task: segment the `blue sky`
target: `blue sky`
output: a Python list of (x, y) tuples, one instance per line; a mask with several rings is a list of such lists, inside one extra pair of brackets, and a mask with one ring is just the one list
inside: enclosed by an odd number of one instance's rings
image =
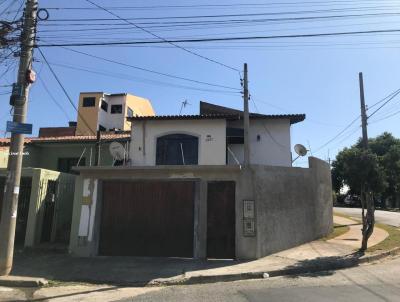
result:
[[(292, 129), (292, 144), (301, 143), (316, 151), (360, 114), (358, 72), (362, 71), (364, 75), (366, 103), (372, 105), (400, 87), (399, 33), (308, 38), (180, 44), (190, 50), (241, 70), (245, 61), (249, 66), (250, 92), (259, 111), (266, 114), (283, 113), (305, 113), (307, 117), (305, 122), (294, 125)], [(139, 18), (134, 23), (141, 23), (154, 33), (165, 38), (193, 38), (299, 34), (388, 29), (400, 29), (400, 1), (304, 1), (286, 0), (270, 2), (256, 0), (248, 2), (242, 0), (214, 2), (207, 0), (201, 1), (153, 0), (117, 1), (92, 0), (100, 5), (108, 7), (127, 7), (111, 11), (125, 18)], [(149, 98), (158, 114), (178, 114), (183, 100), (187, 99), (191, 105), (183, 109), (185, 114), (197, 113), (199, 100), (205, 100), (219, 105), (242, 108), (242, 96), (227, 89), (205, 86), (161, 76), (91, 58), (57, 47), (50, 48), (42, 47), (43, 51), (71, 97), (76, 103), (80, 91), (102, 91), (111, 93), (126, 92)], [(72, 47), (74, 49), (121, 62), (173, 75), (240, 89), (240, 78), (237, 72), (210, 62), (167, 44), (155, 47), (101, 46)], [(139, 29), (112, 29), (101, 31), (86, 31), (90, 28), (130, 27), (121, 21), (105, 21), (114, 25), (71, 25), (88, 22), (74, 21), (53, 21), (63, 19), (100, 18), (116, 18), (103, 11), (94, 9), (85, 10), (65, 9), (72, 8), (94, 7), (83, 0), (60, 1), (40, 0), (40, 8), (61, 8), (49, 10), (50, 16), (49, 21), (39, 21), (38, 44), (123, 41), (150, 39), (155, 38)], [(76, 120), (76, 113), (57, 84), (37, 51), (35, 51), (35, 68), (41, 80), (32, 86), (29, 107), (28, 122), (33, 123), (35, 134), (41, 126), (65, 126), (69, 119)], [(142, 19), (187, 16), (241, 14), (262, 14), (278, 13), (277, 15), (234, 17), (222, 17), (217, 20), (236, 19), (255, 20), (269, 18), (316, 16), (360, 15), (312, 20), (247, 22), (240, 24), (200, 25), (195, 30), (192, 25), (176, 27), (160, 27), (153, 22), (185, 21), (189, 19)], [(368, 130), (371, 138), (387, 130), (400, 138), (399, 115), (379, 121), (400, 110), (400, 97), (394, 99), (373, 117)], [(354, 143), (361, 134), (358, 121), (331, 143), (320, 150), (315, 155), (324, 159), (330, 154), (331, 159), (341, 149)], [(0, 95), (0, 129), (4, 130), (9, 108), (7, 95)], [(16, 76), (12, 70), (1, 79), (1, 85), (11, 84)], [(57, 107), (44, 89), (42, 80), (65, 112)], [(11, 1), (2, 1), (1, 10)], [(5, 92), (10, 88), (2, 87), (0, 92)], [(210, 20), (205, 17), (190, 20)], [(76, 69), (91, 69), (91, 73)], [(300, 158), (297, 165), (305, 165)], [(251, 109), (257, 111), (252, 102)], [(208, 89), (219, 91), (202, 91)]]

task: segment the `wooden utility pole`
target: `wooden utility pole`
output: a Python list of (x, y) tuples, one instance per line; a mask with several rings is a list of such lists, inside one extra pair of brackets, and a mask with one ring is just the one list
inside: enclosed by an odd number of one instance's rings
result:
[(249, 167), (250, 163), (250, 154), (249, 133), (249, 106), (248, 102), (249, 102), (248, 80), (248, 70), (247, 63), (245, 63), (244, 66), (244, 71), (243, 88), (244, 110), (244, 116), (243, 120), (244, 126), (244, 165), (246, 168)]
[[(362, 231), (362, 242), (361, 251), (365, 251), (367, 249), (368, 241), (369, 237), (372, 235), (375, 221), (374, 216), (374, 203), (373, 199), (371, 195), (370, 189), (367, 184), (363, 184), (361, 188), (361, 197), (360, 195), (362, 206), (362, 220), (363, 224)], [(360, 71), (359, 76), (360, 95), (361, 111), (362, 133), (362, 146), (365, 151), (369, 150), (368, 149), (367, 118), (368, 119), (366, 111), (364, 91), (363, 75)], [(367, 212), (365, 214), (364, 210), (366, 208)]]
[[(0, 276), (8, 275), (12, 267), (18, 202), (23, 154), (24, 134), (12, 133), (11, 137), (7, 170), (7, 177), (5, 187), (0, 225)], [(15, 86), (19, 92), (18, 96), (11, 101), (14, 107), (13, 120), (17, 125), (26, 122), (27, 104), (30, 82), (28, 78), (29, 72), (32, 68), (33, 54), (33, 50), (35, 42), (35, 38), (37, 18), (37, 12), (38, 0), (26, 0), (26, 5), (24, 14), (23, 27), (21, 38), (21, 46), (20, 59), (17, 82)]]

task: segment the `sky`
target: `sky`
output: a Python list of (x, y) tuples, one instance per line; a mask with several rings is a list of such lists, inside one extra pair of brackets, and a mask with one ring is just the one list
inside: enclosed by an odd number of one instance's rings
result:
[[(244, 62), (249, 64), (250, 111), (267, 114), (306, 113), (306, 121), (293, 125), (291, 136), (292, 146), (299, 143), (305, 145), (315, 157), (334, 159), (338, 151), (355, 143), (361, 135), (360, 120), (346, 127), (360, 115), (360, 101), (358, 73), (363, 71), (366, 101), (369, 115), (382, 104), (373, 105), (400, 88), (400, 73), (399, 32), (288, 38), (276, 38), (276, 36), (386, 30), (400, 30), (400, 1), (367, 0), (361, 1), (304, 1), (288, 0), (260, 1), (229, 0), (213, 1), (142, 0), (122, 1), (90, 0), (106, 8), (113, 14), (97, 8), (85, 0), (39, 0), (39, 7), (47, 9), (50, 18), (38, 22), (37, 43), (70, 97), (77, 105), (79, 93), (85, 91), (103, 91), (107, 93), (129, 93), (150, 99), (157, 114), (179, 114), (182, 102), (186, 100), (191, 104), (182, 109), (182, 114), (198, 114), (200, 100), (239, 109), (243, 107), (240, 80)], [(66, 126), (69, 120), (76, 120), (77, 114), (36, 49), (34, 67), (39, 79), (31, 88), (27, 121), (33, 124), (35, 135), (40, 127)], [(373, 137), (387, 131), (399, 138), (400, 100), (398, 95), (369, 119), (368, 135)], [(196, 39), (230, 37), (251, 37), (256, 36), (275, 36), (271, 39), (190, 43), (174, 43), (180, 47), (168, 44), (80, 46), (70, 46), (78, 44), (143, 41), (166, 39)], [(0, 78), (0, 130), (4, 131), (9, 115), (9, 85), (15, 81), (17, 61), (13, 59), (8, 72)], [(0, 16), (8, 21), (15, 16), (23, 0), (19, 0)], [(212, 84), (217, 86), (206, 85), (148, 72), (143, 69)], [(71, 49), (121, 63), (117, 64), (73, 52)], [(0, 1), (0, 13), (11, 4), (11, 0)], [(300, 158), (295, 165), (306, 166), (306, 160)], [(0, 71), (1, 76), (7, 67), (3, 61)], [(53, 44), (71, 45), (67, 46), (48, 47)], [(129, 19), (129, 24), (118, 18)], [(46, 17), (43, 11), (41, 17)]]

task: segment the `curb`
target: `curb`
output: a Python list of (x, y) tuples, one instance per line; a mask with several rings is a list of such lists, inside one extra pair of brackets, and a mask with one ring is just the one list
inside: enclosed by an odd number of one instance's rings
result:
[(48, 284), (48, 282), (46, 279), (42, 278), (21, 277), (18, 276), (4, 276), (0, 277), (0, 286), (9, 287), (40, 287), (44, 286)]
[(324, 272), (354, 267), (364, 263), (369, 263), (391, 256), (400, 254), (400, 247), (395, 247), (397, 248), (377, 254), (370, 255), (359, 258), (354, 257), (341, 260), (332, 261), (315, 265), (280, 269), (267, 272), (251, 272), (236, 274), (215, 275), (207, 276), (202, 275), (190, 277), (184, 277), (172, 280), (154, 280), (147, 284), (147, 286), (162, 286), (183, 285), (204, 284), (208, 283), (225, 282), (256, 279), (265, 279), (273, 277), (290, 276), (298, 276), (313, 273)]

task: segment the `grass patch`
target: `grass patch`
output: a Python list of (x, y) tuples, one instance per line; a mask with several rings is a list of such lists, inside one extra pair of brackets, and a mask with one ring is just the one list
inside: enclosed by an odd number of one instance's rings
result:
[(334, 224), (333, 232), (332, 232), (328, 235), (322, 238), (322, 240), (326, 241), (337, 237), (349, 231), (350, 227), (346, 225)]
[(368, 252), (387, 251), (397, 247), (400, 247), (400, 229), (397, 228), (392, 226), (387, 225), (383, 224), (377, 223), (374, 226), (380, 228), (388, 232), (389, 236), (384, 240), (376, 245), (371, 247), (367, 249), (367, 253)]

